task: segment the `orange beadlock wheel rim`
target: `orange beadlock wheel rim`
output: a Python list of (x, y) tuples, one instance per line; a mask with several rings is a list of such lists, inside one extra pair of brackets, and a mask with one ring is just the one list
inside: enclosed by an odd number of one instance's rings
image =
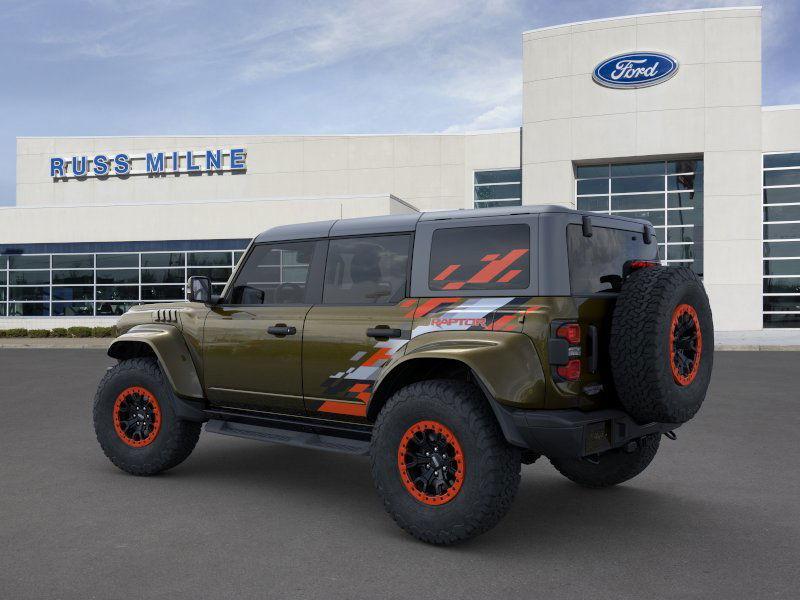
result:
[(113, 418), (114, 428), (118, 436), (126, 445), (136, 448), (147, 446), (155, 440), (160, 430), (162, 418), (159, 405), (154, 395), (145, 388), (137, 386), (131, 386), (122, 391), (116, 398), (113, 408)]
[(697, 313), (693, 307), (687, 304), (678, 305), (673, 313), (670, 326), (670, 364), (674, 380), (681, 386), (689, 386), (698, 374), (702, 352), (702, 334)]
[(427, 505), (436, 506), (444, 504), (456, 497), (462, 487), (465, 471), (465, 465), (463, 451), (456, 437), (450, 429), (440, 423), (430, 420), (424, 420), (416, 423), (409, 428), (403, 436), (399, 446), (397, 460), (401, 480), (406, 490), (417, 500)]

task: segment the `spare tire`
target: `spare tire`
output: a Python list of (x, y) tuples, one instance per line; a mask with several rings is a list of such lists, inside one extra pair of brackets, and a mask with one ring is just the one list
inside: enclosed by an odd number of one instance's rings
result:
[(713, 367), (714, 337), (711, 309), (705, 290), (697, 275), (688, 268), (653, 266), (636, 270), (625, 280), (614, 309), (610, 338), (611, 371), (618, 398), (623, 407), (637, 423), (684, 423), (696, 414), (705, 398)]

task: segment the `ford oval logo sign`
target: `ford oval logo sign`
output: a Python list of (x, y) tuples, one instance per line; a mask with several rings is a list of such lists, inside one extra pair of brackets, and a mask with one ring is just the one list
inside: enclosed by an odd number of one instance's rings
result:
[(593, 76), (594, 81), (603, 86), (613, 88), (640, 88), (658, 84), (672, 77), (678, 71), (678, 61), (666, 54), (651, 52), (635, 52), (618, 55), (608, 59), (601, 63), (594, 69)]

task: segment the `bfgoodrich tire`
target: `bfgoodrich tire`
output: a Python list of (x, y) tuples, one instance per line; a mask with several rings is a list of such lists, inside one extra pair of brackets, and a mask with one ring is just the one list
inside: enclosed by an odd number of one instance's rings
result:
[(653, 434), (636, 440), (636, 448), (620, 448), (608, 451), (596, 457), (578, 458), (551, 458), (551, 463), (560, 473), (572, 481), (580, 485), (591, 488), (601, 488), (616, 485), (632, 478), (641, 473), (652, 461), (659, 447), (661, 434)]
[(155, 359), (149, 358), (135, 358), (122, 361), (108, 371), (100, 382), (94, 401), (93, 417), (96, 436), (103, 451), (112, 463), (122, 470), (135, 475), (152, 475), (174, 467), (184, 461), (194, 449), (200, 434), (202, 424), (178, 419), (174, 411), (173, 392)]
[(704, 400), (710, 380), (713, 363), (714, 335), (711, 311), (706, 293), (697, 275), (687, 268), (647, 267), (635, 271), (626, 279), (614, 309), (610, 340), (613, 380), (620, 402), (633, 419), (640, 423), (656, 422), (684, 423), (695, 415)]
[(433, 380), (412, 384), (396, 392), (382, 409), (374, 426), (371, 445), (371, 463), (374, 482), (388, 512), (402, 529), (424, 542), (446, 545), (469, 539), (495, 526), (509, 509), (518, 489), (520, 478), (520, 451), (506, 442), (491, 410), (479, 389), (469, 383), (449, 380)]

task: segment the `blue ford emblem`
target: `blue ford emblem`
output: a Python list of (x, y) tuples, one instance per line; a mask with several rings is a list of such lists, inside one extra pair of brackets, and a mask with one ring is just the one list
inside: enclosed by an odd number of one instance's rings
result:
[(636, 52), (618, 55), (608, 59), (601, 63), (594, 69), (593, 76), (594, 81), (603, 86), (613, 88), (637, 88), (651, 86), (662, 82), (673, 76), (678, 71), (678, 62), (673, 58), (665, 54), (652, 52)]

